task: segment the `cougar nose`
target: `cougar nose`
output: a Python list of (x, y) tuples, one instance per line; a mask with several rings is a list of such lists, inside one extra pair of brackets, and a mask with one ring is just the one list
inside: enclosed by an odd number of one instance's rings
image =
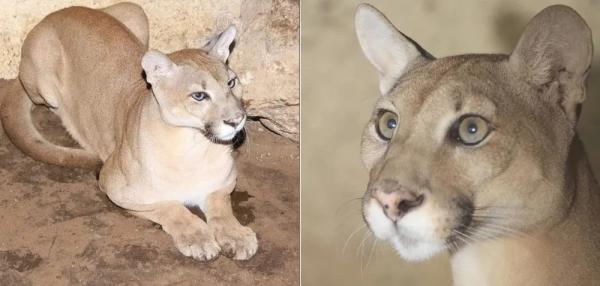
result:
[(392, 187), (388, 181), (387, 183), (381, 184), (372, 188), (371, 195), (375, 200), (377, 200), (382, 207), (386, 216), (395, 222), (411, 211), (423, 204), (424, 199), (424, 195), (416, 193), (400, 186), (396, 182)]
[(242, 122), (245, 117), (245, 114), (241, 114), (239, 115), (234, 117), (223, 121), (223, 123), (230, 126), (235, 128), (236, 127)]

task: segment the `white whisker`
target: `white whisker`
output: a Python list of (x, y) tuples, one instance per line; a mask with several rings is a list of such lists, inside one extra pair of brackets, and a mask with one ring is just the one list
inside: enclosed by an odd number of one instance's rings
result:
[(367, 227), (366, 223), (365, 225), (360, 226), (349, 235), (345, 242), (342, 250), (342, 254), (345, 254), (345, 252), (350, 241), (354, 235), (355, 235), (361, 230), (365, 229)]
[(368, 267), (370, 263), (371, 259), (373, 256), (374, 251), (377, 244), (377, 239), (374, 239), (373, 242), (367, 261), (365, 268), (366, 269), (368, 269)]
[(364, 277), (364, 269), (365, 271), (364, 262), (364, 253), (366, 244), (365, 242), (371, 237), (372, 233), (370, 232), (368, 232), (368, 234), (366, 238), (362, 241), (359, 247), (360, 251), (360, 255), (359, 257), (360, 263), (360, 267), (361, 277)]
[(368, 231), (363, 235), (363, 239), (362, 239), (360, 244), (359, 245), (355, 255), (360, 258), (361, 257), (360, 254), (362, 252), (360, 252), (366, 240), (370, 237), (371, 233)]

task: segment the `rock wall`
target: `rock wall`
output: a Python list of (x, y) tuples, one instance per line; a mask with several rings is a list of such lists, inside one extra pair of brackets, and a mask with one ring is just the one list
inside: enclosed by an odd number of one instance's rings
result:
[[(144, 8), (148, 16), (150, 24), (150, 47), (166, 52), (191, 47), (197, 47), (208, 37), (231, 24), (235, 24), (238, 29), (237, 43), (230, 59), (230, 65), (238, 74), (244, 87), (244, 99), (248, 113), (261, 121), (267, 128), (292, 140), (298, 142), (299, 138), (299, 0), (231, 0), (173, 1), (132, 0)], [(55, 0), (51, 1), (31, 0), (14, 1), (10, 0), (0, 0), (0, 43), (0, 78), (16, 78), (20, 57), (20, 48), (25, 37), (32, 27), (50, 12), (66, 7), (76, 5), (98, 8), (108, 6), (120, 2), (115, 0)]]

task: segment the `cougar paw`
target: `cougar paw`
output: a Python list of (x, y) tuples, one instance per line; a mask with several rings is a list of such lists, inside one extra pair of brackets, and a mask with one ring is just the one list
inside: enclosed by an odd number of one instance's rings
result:
[(236, 222), (235, 223), (217, 224), (213, 224), (211, 227), (214, 233), (217, 242), (225, 256), (233, 258), (235, 260), (246, 260), (252, 257), (256, 253), (258, 246), (256, 235), (254, 231), (248, 227), (243, 226)]
[(221, 250), (212, 232), (208, 230), (199, 230), (195, 231), (178, 233), (172, 236), (175, 244), (179, 251), (184, 255), (189, 257), (190, 256), (195, 259), (201, 261), (209, 261), (215, 259), (219, 254)]

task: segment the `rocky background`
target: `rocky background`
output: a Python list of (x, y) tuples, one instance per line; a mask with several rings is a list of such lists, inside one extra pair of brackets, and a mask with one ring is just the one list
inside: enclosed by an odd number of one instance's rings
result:
[[(165, 52), (169, 52), (184, 48), (199, 47), (206, 38), (234, 23), (238, 29), (237, 43), (230, 59), (230, 65), (238, 74), (244, 86), (244, 99), (249, 114), (259, 120), (269, 129), (296, 142), (299, 142), (299, 0), (237, 0), (217, 1), (213, 0), (191, 1), (166, 0), (162, 1), (142, 0), (131, 0), (144, 8), (148, 16), (150, 25), (150, 47)], [(123, 1), (113, 0), (55, 0), (51, 1), (29, 0), (0, 0), (0, 62), (0, 78), (13, 78), (17, 76), (21, 45), (28, 32), (48, 13), (66, 7), (76, 5), (98, 8), (107, 6)]]

